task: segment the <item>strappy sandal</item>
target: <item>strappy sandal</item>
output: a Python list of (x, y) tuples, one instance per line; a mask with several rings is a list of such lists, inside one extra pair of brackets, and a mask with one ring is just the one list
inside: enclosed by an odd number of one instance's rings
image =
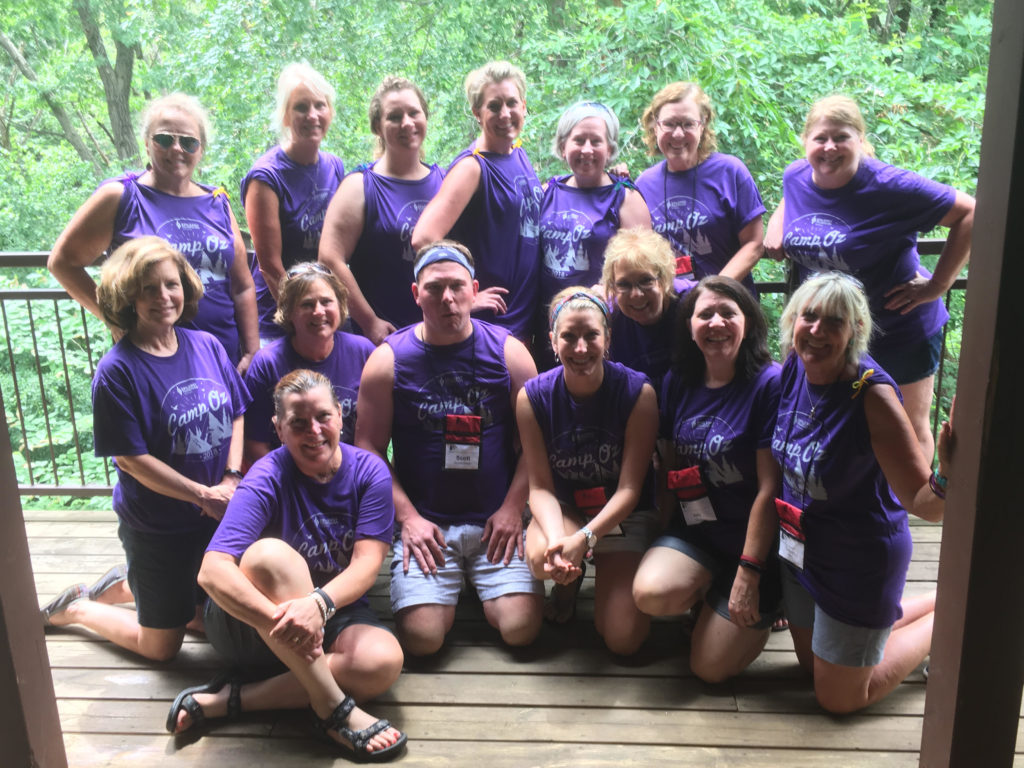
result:
[(170, 708), (166, 722), (166, 728), (170, 733), (175, 734), (179, 715), (183, 709), (190, 716), (192, 723), (184, 733), (204, 724), (207, 719), (201, 705), (194, 699), (194, 694), (211, 694), (218, 693), (226, 685), (230, 685), (226, 717), (217, 719), (234, 720), (241, 714), (241, 704), (240, 700), (241, 684), (239, 677), (234, 672), (222, 672), (206, 684), (187, 688), (181, 691), (174, 700)]
[[(352, 710), (356, 705), (351, 696), (346, 696), (327, 718), (321, 718), (313, 711), (313, 722), (315, 728), (322, 738), (343, 749), (352, 760), (358, 762), (383, 762), (398, 756), (405, 747), (408, 735), (399, 731), (399, 738), (392, 744), (382, 749), (368, 750), (367, 745), (374, 736), (392, 727), (387, 719), (379, 719), (369, 727), (358, 731), (351, 730), (347, 724)], [(331, 736), (329, 731), (335, 731), (353, 745), (348, 747)]]
[(55, 615), (64, 611), (73, 603), (88, 597), (88, 587), (83, 583), (79, 583), (71, 586), (65, 589), (40, 609), (40, 614), (45, 627), (52, 626), (51, 622), (51, 618)]
[(126, 580), (127, 576), (127, 565), (122, 563), (111, 568), (98, 579), (93, 585), (88, 588), (88, 595), (90, 599), (95, 601), (114, 585)]

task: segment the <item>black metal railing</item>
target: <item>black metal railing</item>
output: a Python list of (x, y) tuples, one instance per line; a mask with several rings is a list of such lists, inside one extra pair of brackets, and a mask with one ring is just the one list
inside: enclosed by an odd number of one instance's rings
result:
[[(113, 476), (110, 461), (93, 455), (92, 431), (91, 384), (97, 363), (113, 342), (104, 324), (79, 306), (63, 289), (51, 287), (55, 284), (45, 269), (47, 252), (0, 252), (0, 315), (2, 319), (4, 364), (0, 369), (0, 393), (11, 438), (21, 496), (62, 496), (81, 497), (110, 495)], [(948, 397), (950, 361), (947, 340), (950, 331), (948, 325), (943, 337), (943, 353), (936, 379), (936, 406), (933, 418), (933, 432), (937, 430)], [(762, 296), (787, 295), (792, 289), (787, 281), (765, 281), (756, 283)], [(942, 240), (922, 240), (918, 246), (922, 255), (937, 255), (942, 248)], [(964, 291), (967, 281), (961, 277), (946, 296), (947, 307), (955, 291)], [(14, 270), (21, 276), (16, 282), (9, 277)]]

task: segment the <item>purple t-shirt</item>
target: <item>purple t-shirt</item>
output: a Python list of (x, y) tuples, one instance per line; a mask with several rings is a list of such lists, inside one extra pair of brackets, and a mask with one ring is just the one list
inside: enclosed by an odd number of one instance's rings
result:
[(770, 447), (780, 396), (780, 366), (774, 362), (769, 364), (751, 381), (734, 380), (724, 387), (711, 389), (705, 386), (688, 387), (671, 371), (665, 376), (661, 401), (661, 437), (672, 442), (679, 467), (699, 466), (717, 520), (696, 525), (702, 538), (706, 538), (720, 551), (736, 558), (742, 555), (751, 508), (758, 491), (757, 450)]
[[(258, 460), (247, 473), (228, 505), (226, 513), (206, 550), (240, 557), (258, 539), (272, 537), (282, 539), (305, 559), (315, 586), (323, 586), (349, 566), (356, 541), (368, 538), (390, 543), (393, 535), (394, 515), (390, 473), (382, 460), (370, 452), (341, 443), (342, 462), (338, 472), (326, 483), (319, 483), (301, 472), (286, 448), (280, 447)], [(357, 602), (367, 603), (364, 595)]]
[[(691, 257), (696, 278), (719, 273), (740, 248), (739, 234), (743, 228), (763, 214), (765, 209), (755, 182), (743, 162), (731, 155), (715, 152), (699, 165), (685, 171), (669, 172), (664, 160), (643, 172), (635, 182), (649, 205), (654, 230), (667, 237), (677, 252)], [(755, 291), (752, 277), (748, 275), (742, 282), (751, 292)]]
[(917, 233), (932, 230), (954, 205), (955, 189), (871, 158), (863, 158), (851, 182), (835, 190), (820, 189), (812, 182), (812, 169), (805, 158), (792, 163), (783, 176), (784, 210), (784, 249), (797, 266), (800, 281), (816, 271), (837, 270), (856, 276), (863, 284), (878, 331), (871, 348), (878, 350), (892, 350), (921, 342), (936, 333), (949, 317), (941, 299), (920, 306), (905, 315), (884, 308), (886, 291), (921, 274), (930, 278), (930, 273), (921, 267), (917, 247)]
[(913, 547), (906, 512), (898, 503), (876, 459), (872, 446), (864, 406), (864, 391), (870, 386), (889, 386), (900, 393), (894, 381), (867, 355), (858, 367), (858, 378), (867, 377), (865, 386), (854, 390), (855, 381), (840, 381), (823, 387), (807, 383), (802, 361), (791, 353), (783, 365), (779, 411), (772, 441), (772, 451), (783, 470), (783, 500), (802, 510), (802, 530), (806, 539), (803, 570), (790, 567), (820, 607), (831, 617), (852, 625), (873, 628), (889, 627), (902, 616), (900, 602)]
[[(574, 491), (603, 487), (608, 499), (615, 492), (621, 474), (627, 424), (647, 377), (616, 362), (604, 361), (604, 376), (600, 388), (591, 396), (581, 401), (573, 397), (568, 391), (561, 366), (543, 373), (525, 383), (525, 389), (544, 440), (557, 498), (561, 504), (575, 508)], [(638, 502), (638, 509), (653, 507), (652, 476), (649, 471)]]
[[(392, 347), (395, 356), (392, 436), (394, 472), (416, 509), (423, 517), (438, 525), (483, 524), (501, 506), (509, 489), (517, 461), (513, 442), (515, 427), (511, 398), (511, 379), (503, 353), (508, 330), (473, 319), (473, 334), (461, 343), (438, 346), (427, 344), (416, 337), (414, 325), (389, 335), (384, 342)], [(479, 469), (445, 469), (446, 416), (468, 415), (481, 418)]]
[[(127, 456), (152, 455), (189, 479), (210, 487), (221, 482), (226, 466), (234, 420), (243, 414), (250, 399), (246, 388), (218, 342), (208, 333), (177, 328), (178, 350), (169, 357), (157, 357), (139, 349), (125, 336), (99, 362), (92, 387), (95, 451), (97, 456)], [(152, 490), (118, 467), (112, 507), (125, 524), (142, 532), (177, 533), (201, 530), (203, 522), (197, 505), (164, 496)]]
[(399, 328), (418, 322), (422, 319), (422, 313), (412, 296), (414, 251), (411, 244), (411, 236), (421, 213), (440, 187), (445, 173), (436, 165), (430, 165), (428, 175), (418, 180), (397, 179), (375, 173), (374, 164), (356, 170), (362, 172), (365, 207), (365, 220), (362, 232), (349, 261), (349, 266), (360, 288), (375, 314)]
[(631, 183), (613, 176), (613, 184), (590, 188), (576, 188), (567, 183), (571, 176), (566, 175), (549, 180), (541, 203), (540, 222), (541, 279), (540, 302), (542, 311), (558, 291), (570, 286), (590, 286), (600, 282), (604, 260), (604, 252), (609, 240), (620, 228), (620, 210)]
[[(327, 208), (344, 176), (343, 161), (332, 153), (320, 151), (316, 163), (305, 165), (294, 162), (278, 144), (258, 158), (241, 182), (241, 198), (244, 203), (249, 184), (255, 180), (266, 184), (277, 195), (279, 223), (281, 234), (281, 257), (285, 271), (297, 263), (317, 260), (320, 237)], [(277, 305), (267, 287), (257, 262), (252, 267), (260, 318), (260, 335), (265, 338), (277, 338), (285, 333), (272, 320)]]
[[(616, 308), (612, 311), (610, 327), (611, 343), (609, 351), (609, 358), (647, 376), (659, 397), (663, 378), (670, 369), (676, 320), (683, 294), (673, 297), (665, 296), (666, 307), (660, 318), (654, 323), (648, 326), (641, 325)], [(687, 280), (686, 291), (695, 284)]]
[(538, 235), (542, 189), (526, 153), (518, 147), (508, 155), (474, 151), (475, 143), (458, 155), (449, 169), (466, 157), (474, 157), (481, 168), (480, 184), (448, 236), (466, 245), (474, 257), (476, 276), (481, 289), (497, 286), (506, 288), (509, 292), (505, 297), (508, 311), (500, 315), (489, 312), (479, 312), (476, 317), (509, 329), (518, 339), (528, 341), (538, 300), (540, 263)]
[(277, 448), (280, 444), (271, 420), (274, 413), (273, 390), (281, 378), (292, 371), (305, 368), (321, 373), (331, 381), (342, 408), (343, 426), (342, 441), (349, 444), (354, 442), (357, 396), (362, 369), (374, 346), (369, 340), (353, 334), (337, 331), (334, 335), (334, 346), (328, 357), (321, 361), (314, 361), (304, 358), (293, 348), (291, 336), (275, 340), (256, 353), (245, 376), (245, 382), (253, 401), (245, 414), (245, 439), (271, 444), (271, 448)]
[(227, 194), (223, 189), (200, 185), (208, 194), (183, 197), (169, 194), (139, 183), (137, 174), (129, 173), (122, 177), (105, 182), (116, 181), (124, 186), (116, 217), (110, 252), (127, 241), (142, 236), (155, 235), (163, 238), (183, 254), (203, 282), (204, 294), (199, 303), (197, 317), (181, 326), (207, 331), (220, 341), (232, 362), (237, 365), (240, 355), (235, 309), (231, 294), (229, 273), (235, 257), (234, 238)]

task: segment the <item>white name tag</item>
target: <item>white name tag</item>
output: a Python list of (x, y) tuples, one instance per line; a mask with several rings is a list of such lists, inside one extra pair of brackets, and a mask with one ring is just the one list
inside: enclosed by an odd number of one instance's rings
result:
[(788, 561), (798, 568), (803, 570), (804, 560), (805, 543), (788, 534), (785, 530), (780, 530), (779, 553), (780, 557)]
[(444, 469), (449, 470), (475, 470), (479, 469), (480, 453), (480, 445), (457, 443), (446, 443)]
[(717, 520), (712, 506), (709, 497), (704, 496), (697, 499), (686, 501), (680, 500), (679, 503), (685, 521), (688, 526), (696, 525), (705, 522), (709, 522)]

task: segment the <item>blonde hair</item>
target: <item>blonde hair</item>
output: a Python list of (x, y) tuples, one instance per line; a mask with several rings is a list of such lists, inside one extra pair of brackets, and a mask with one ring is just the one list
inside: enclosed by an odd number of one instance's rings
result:
[(861, 111), (854, 100), (844, 95), (834, 94), (818, 100), (812, 105), (806, 117), (801, 137), (802, 142), (806, 141), (815, 125), (821, 121), (828, 121), (851, 128), (857, 133), (862, 143), (863, 153), (869, 157), (875, 157), (875, 149), (867, 137), (867, 127)]
[(161, 114), (171, 111), (180, 111), (196, 121), (199, 129), (199, 140), (204, 152), (212, 138), (212, 129), (208, 113), (195, 97), (179, 92), (175, 92), (152, 100), (146, 105), (140, 119), (140, 135), (143, 142), (147, 143), (150, 139), (152, 125)]
[(523, 70), (507, 61), (492, 61), (479, 68), (472, 71), (466, 76), (464, 83), (464, 90), (471, 109), (474, 114), (483, 106), (483, 91), (487, 85), (511, 79), (515, 82), (521, 100), (525, 102), (526, 92), (526, 79)]
[(668, 84), (656, 93), (641, 117), (640, 124), (644, 131), (644, 141), (648, 148), (648, 154), (654, 156), (662, 152), (657, 144), (656, 124), (660, 110), (667, 104), (680, 102), (689, 98), (693, 100), (697, 106), (703, 122), (703, 129), (697, 150), (698, 164), (706, 159), (717, 150), (717, 136), (713, 126), (715, 114), (710, 98), (697, 83), (683, 81), (679, 81)]
[(609, 314), (607, 305), (601, 297), (588, 288), (581, 286), (571, 286), (563, 289), (556, 294), (550, 303), (548, 313), (550, 331), (557, 337), (557, 325), (558, 319), (564, 310), (579, 311), (594, 311), (600, 315), (606, 340), (610, 338)]
[(298, 86), (305, 85), (312, 91), (326, 100), (333, 119), (336, 94), (335, 90), (322, 75), (305, 62), (293, 62), (284, 67), (277, 81), (275, 109), (271, 121), (271, 127), (283, 139), (290, 138), (291, 130), (288, 124), (287, 114), (292, 94)]
[(624, 270), (637, 269), (649, 272), (654, 275), (665, 295), (670, 296), (675, 294), (673, 282), (676, 267), (674, 251), (666, 238), (650, 229), (637, 227), (618, 231), (609, 241), (605, 249), (602, 273), (602, 281), (607, 297), (614, 294), (615, 266), (621, 264)]
[(798, 316), (808, 309), (813, 309), (817, 314), (842, 318), (851, 325), (852, 336), (846, 351), (846, 361), (856, 365), (867, 351), (874, 326), (868, 302), (860, 281), (845, 273), (833, 271), (813, 275), (793, 293), (780, 318), (780, 351), (784, 358), (792, 347), (794, 327)]
[(176, 266), (183, 289), (184, 303), (178, 322), (188, 321), (194, 318), (198, 310), (198, 303), (204, 292), (201, 280), (184, 256), (165, 240), (156, 236), (144, 236), (127, 241), (115, 250), (102, 266), (97, 291), (97, 301), (106, 322), (125, 331), (133, 331), (138, 323), (135, 304), (142, 292), (142, 285), (150, 269), (156, 264), (169, 260)]

